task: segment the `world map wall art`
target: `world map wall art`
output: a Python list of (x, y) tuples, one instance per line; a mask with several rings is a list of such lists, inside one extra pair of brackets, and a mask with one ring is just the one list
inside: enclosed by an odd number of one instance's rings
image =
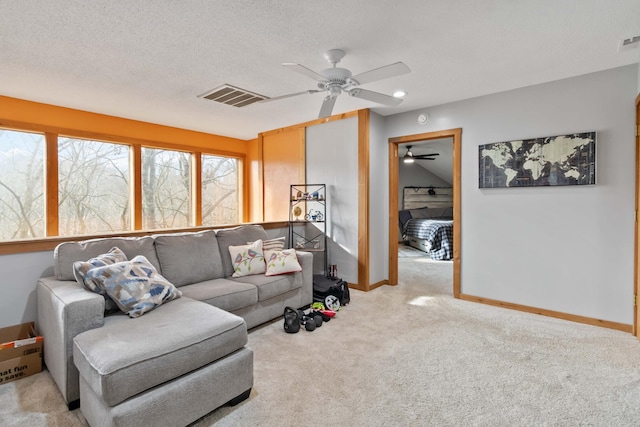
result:
[(479, 188), (525, 187), (536, 186), (591, 185), (596, 184), (596, 132), (574, 134), (485, 144), (479, 146)]

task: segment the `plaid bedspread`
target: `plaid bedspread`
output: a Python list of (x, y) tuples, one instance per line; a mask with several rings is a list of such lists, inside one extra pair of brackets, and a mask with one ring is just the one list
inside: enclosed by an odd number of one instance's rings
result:
[(423, 239), (429, 241), (431, 245), (429, 253), (430, 257), (435, 260), (451, 260), (453, 257), (453, 221), (445, 220), (438, 220), (411, 218), (405, 225), (403, 234), (405, 237), (412, 236), (419, 239)]

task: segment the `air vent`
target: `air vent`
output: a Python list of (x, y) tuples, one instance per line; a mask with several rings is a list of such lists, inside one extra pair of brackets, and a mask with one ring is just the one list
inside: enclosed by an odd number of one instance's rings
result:
[(267, 97), (242, 89), (226, 84), (198, 96), (207, 99), (217, 102), (237, 107), (243, 107), (262, 100), (267, 99)]
[(624, 39), (620, 41), (618, 49), (618, 52), (624, 51), (640, 47), (640, 36), (636, 36), (625, 39)]

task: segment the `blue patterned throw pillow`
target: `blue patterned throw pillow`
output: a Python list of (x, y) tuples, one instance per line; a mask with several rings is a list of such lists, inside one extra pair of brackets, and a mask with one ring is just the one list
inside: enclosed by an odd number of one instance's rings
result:
[(73, 264), (73, 272), (77, 282), (81, 284), (86, 289), (99, 294), (105, 298), (105, 313), (117, 312), (119, 309), (115, 302), (108, 296), (105, 290), (87, 274), (92, 268), (101, 267), (128, 260), (127, 256), (117, 247), (113, 247), (109, 252), (100, 255), (85, 262), (79, 260)]
[(181, 296), (182, 292), (160, 274), (144, 256), (138, 255), (131, 260), (89, 269), (88, 276), (106, 292), (121, 310), (133, 318), (138, 317), (165, 303)]

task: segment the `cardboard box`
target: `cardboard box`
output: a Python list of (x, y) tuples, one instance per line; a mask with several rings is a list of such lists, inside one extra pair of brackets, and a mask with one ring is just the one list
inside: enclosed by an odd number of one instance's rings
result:
[(31, 322), (0, 329), (0, 385), (40, 372), (42, 369), (43, 337), (36, 335), (34, 322)]

